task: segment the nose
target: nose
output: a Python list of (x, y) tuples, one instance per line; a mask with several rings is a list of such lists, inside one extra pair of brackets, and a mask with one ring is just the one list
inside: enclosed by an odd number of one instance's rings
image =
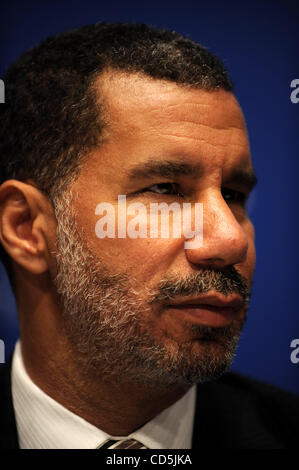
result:
[(248, 238), (240, 223), (235, 216), (231, 208), (223, 198), (220, 192), (213, 192), (200, 199), (203, 205), (203, 235), (201, 247), (194, 244), (194, 249), (190, 243), (190, 248), (185, 250), (186, 256), (190, 263), (201, 266), (221, 269), (227, 266), (237, 264), (242, 262), (246, 259), (248, 247)]

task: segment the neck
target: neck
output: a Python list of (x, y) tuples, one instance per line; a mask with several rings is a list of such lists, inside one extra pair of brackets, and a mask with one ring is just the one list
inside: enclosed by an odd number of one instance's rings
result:
[(74, 364), (72, 358), (76, 355), (56, 351), (55, 357), (47, 355), (41, 347), (34, 351), (33, 345), (23, 341), (22, 346), (23, 358), (26, 370), (33, 382), (52, 398), (66, 408), (108, 434), (118, 436), (125, 436), (136, 430), (175, 402), (186, 393), (187, 387), (178, 386), (157, 388), (133, 384), (128, 382), (112, 379), (100, 380), (94, 376), (89, 376)]

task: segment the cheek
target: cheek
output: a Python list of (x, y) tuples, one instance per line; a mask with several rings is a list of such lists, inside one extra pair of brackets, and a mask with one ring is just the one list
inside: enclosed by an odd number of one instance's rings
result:
[[(97, 206), (96, 212), (98, 217), (94, 219), (95, 227), (91, 243), (92, 249), (105, 263), (109, 262), (110, 269), (113, 265), (116, 271), (128, 273), (140, 280), (149, 280), (168, 269), (172, 262), (172, 260), (183, 241), (179, 238), (173, 238), (170, 236), (166, 238), (152, 234), (152, 225), (150, 224), (148, 215), (149, 211), (144, 205), (143, 209), (138, 203), (133, 203), (122, 211), (115, 207), (111, 212), (103, 217), (99, 206)], [(136, 217), (136, 210), (139, 210), (138, 214)], [(158, 222), (160, 227), (161, 221)]]
[(256, 260), (255, 241), (255, 232), (254, 227), (250, 220), (248, 219), (243, 227), (247, 235), (248, 241), (248, 248), (246, 260), (244, 264), (245, 270), (246, 268), (246, 276), (250, 281), (251, 284), (254, 272)]
[(125, 273), (133, 277), (142, 284), (154, 283), (158, 281), (164, 273), (168, 271), (178, 250), (180, 249), (181, 241), (179, 240), (140, 238), (111, 238), (99, 239), (95, 235), (88, 243), (95, 256), (105, 264), (110, 271), (114, 271), (120, 273)]

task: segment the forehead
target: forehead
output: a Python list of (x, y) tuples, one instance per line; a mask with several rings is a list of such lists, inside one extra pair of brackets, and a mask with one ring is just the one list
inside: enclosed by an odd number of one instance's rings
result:
[(156, 125), (165, 124), (164, 119), (172, 123), (177, 119), (188, 124), (206, 125), (212, 128), (225, 130), (234, 129), (244, 131), (246, 128), (242, 112), (238, 103), (233, 94), (222, 89), (209, 91), (164, 80), (153, 79), (142, 74), (130, 74), (118, 72), (107, 72), (98, 79), (97, 84), (104, 99), (111, 119), (111, 123), (115, 122), (133, 126), (137, 128), (154, 119)]
[(250, 152), (245, 122), (240, 106), (232, 93), (222, 90), (207, 91), (199, 88), (183, 86), (169, 81), (153, 79), (141, 74), (129, 74), (112, 71), (101, 75), (95, 84), (99, 91), (107, 119), (107, 143), (102, 150), (105, 155), (109, 152), (109, 165), (112, 170), (114, 160), (118, 165), (121, 158), (124, 166), (152, 157), (164, 159), (172, 157), (186, 159), (191, 163), (196, 163), (199, 158), (209, 171), (217, 167), (222, 171), (236, 165), (251, 168)]

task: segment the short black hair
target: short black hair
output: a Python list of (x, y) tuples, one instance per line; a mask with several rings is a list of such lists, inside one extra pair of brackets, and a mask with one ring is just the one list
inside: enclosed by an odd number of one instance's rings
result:
[[(0, 106), (0, 184), (11, 178), (23, 181), (31, 178), (40, 190), (44, 192), (55, 205), (55, 199), (65, 189), (76, 174), (82, 160), (89, 150), (100, 144), (105, 121), (104, 112), (101, 112), (101, 98), (95, 92), (93, 85), (95, 79), (105, 70), (111, 69), (132, 73), (141, 73), (151, 77), (209, 90), (223, 89), (232, 92), (232, 84), (227, 72), (221, 61), (204, 47), (178, 33), (141, 24), (125, 24), (105, 22), (73, 29), (46, 39), (38, 46), (26, 52), (14, 63), (8, 69), (4, 77), (6, 103)], [(10, 259), (1, 246), (0, 255), (11, 279), (9, 269)]]

